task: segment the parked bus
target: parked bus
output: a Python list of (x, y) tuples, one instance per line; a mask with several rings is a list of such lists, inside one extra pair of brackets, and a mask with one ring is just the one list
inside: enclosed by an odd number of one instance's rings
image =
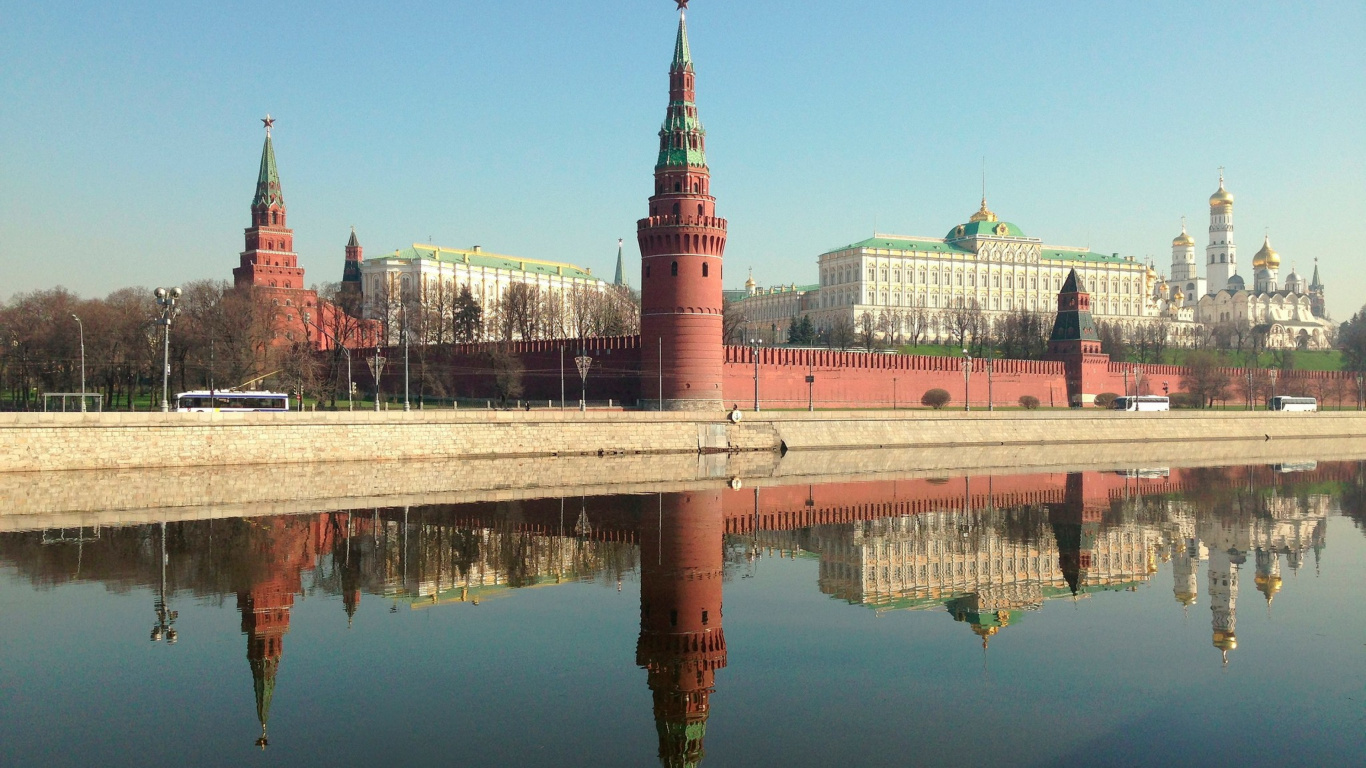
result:
[(261, 391), (238, 392), (234, 391), (191, 391), (178, 394), (176, 398), (176, 412), (289, 412), (289, 394)]
[(1268, 402), (1268, 409), (1274, 411), (1290, 411), (1313, 412), (1318, 410), (1316, 398), (1310, 397), (1284, 396), (1274, 396)]
[(1170, 411), (1170, 398), (1165, 396), (1123, 396), (1115, 398), (1109, 409), (1127, 411)]

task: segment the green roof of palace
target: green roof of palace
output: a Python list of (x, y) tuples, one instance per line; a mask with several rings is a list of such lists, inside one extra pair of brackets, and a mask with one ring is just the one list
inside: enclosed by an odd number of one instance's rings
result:
[[(977, 237), (1001, 237), (1022, 238), (1027, 237), (1018, 226), (1010, 222), (982, 220), (980, 221), (971, 221), (957, 226), (946, 235), (945, 239), (949, 241), (967, 239)], [(996, 231), (1004, 226), (1005, 232)]]
[(462, 263), (477, 267), (555, 276), (602, 282), (586, 269), (572, 264), (534, 259), (463, 249), (455, 249), (423, 244), (415, 244), (411, 247), (372, 257), (377, 259), (420, 260), (428, 259), (449, 263)]
[[(856, 249), (897, 250), (933, 253), (958, 254), (970, 254), (974, 252), (958, 244), (956, 240), (940, 240), (882, 235), (877, 236), (826, 251), (833, 253)], [(1044, 260), (1059, 261), (1072, 261), (1098, 263), (1130, 263), (1128, 259), (1110, 254), (1103, 254), (1085, 250), (1045, 246), (1040, 249), (1040, 258)], [(1023, 237), (1019, 234), (1008, 234), (1007, 237)], [(1012, 231), (1018, 232), (1018, 227)]]

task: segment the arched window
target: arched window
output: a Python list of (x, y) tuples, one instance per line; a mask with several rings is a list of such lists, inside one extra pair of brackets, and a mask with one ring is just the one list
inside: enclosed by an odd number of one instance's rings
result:
[(680, 215), (680, 203), (674, 203), (672, 207), (672, 212), (674, 216)]
[(884, 266), (880, 273), (881, 277), (881, 281), (886, 282), (888, 279), (888, 271)]
[(705, 261), (702, 265), (702, 277), (709, 277), (709, 265)]
[(677, 277), (678, 273), (678, 261), (673, 261), (671, 265), (671, 276)]
[(874, 269), (870, 267), (868, 270), (868, 274), (867, 278), (869, 282), (873, 282), (876, 278)]
[(681, 183), (679, 182), (675, 182), (674, 187), (674, 192), (681, 192)]
[(699, 218), (703, 217), (704, 213), (704, 204), (699, 203), (697, 207), (697, 214)]

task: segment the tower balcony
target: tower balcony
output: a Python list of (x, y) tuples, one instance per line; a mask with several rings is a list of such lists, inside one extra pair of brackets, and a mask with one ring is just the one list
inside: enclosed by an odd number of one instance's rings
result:
[(638, 220), (638, 230), (666, 227), (695, 227), (727, 230), (727, 220), (723, 218), (689, 215), (670, 215), (651, 216)]

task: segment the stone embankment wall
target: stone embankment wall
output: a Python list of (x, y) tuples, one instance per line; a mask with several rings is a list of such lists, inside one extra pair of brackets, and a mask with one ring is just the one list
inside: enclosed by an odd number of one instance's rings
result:
[(1128, 413), (1090, 410), (1032, 412), (890, 411), (746, 413), (740, 424), (729, 424), (722, 414), (591, 411), (496, 411), (334, 412), (271, 414), (0, 414), (0, 472), (299, 464), (321, 462), (413, 462), (449, 459), (730, 453), (895, 448), (954, 449), (988, 446), (1045, 446), (1182, 442), (1237, 442), (1281, 440), (1366, 438), (1366, 412), (1291, 413), (1190, 411), (1162, 413)]

